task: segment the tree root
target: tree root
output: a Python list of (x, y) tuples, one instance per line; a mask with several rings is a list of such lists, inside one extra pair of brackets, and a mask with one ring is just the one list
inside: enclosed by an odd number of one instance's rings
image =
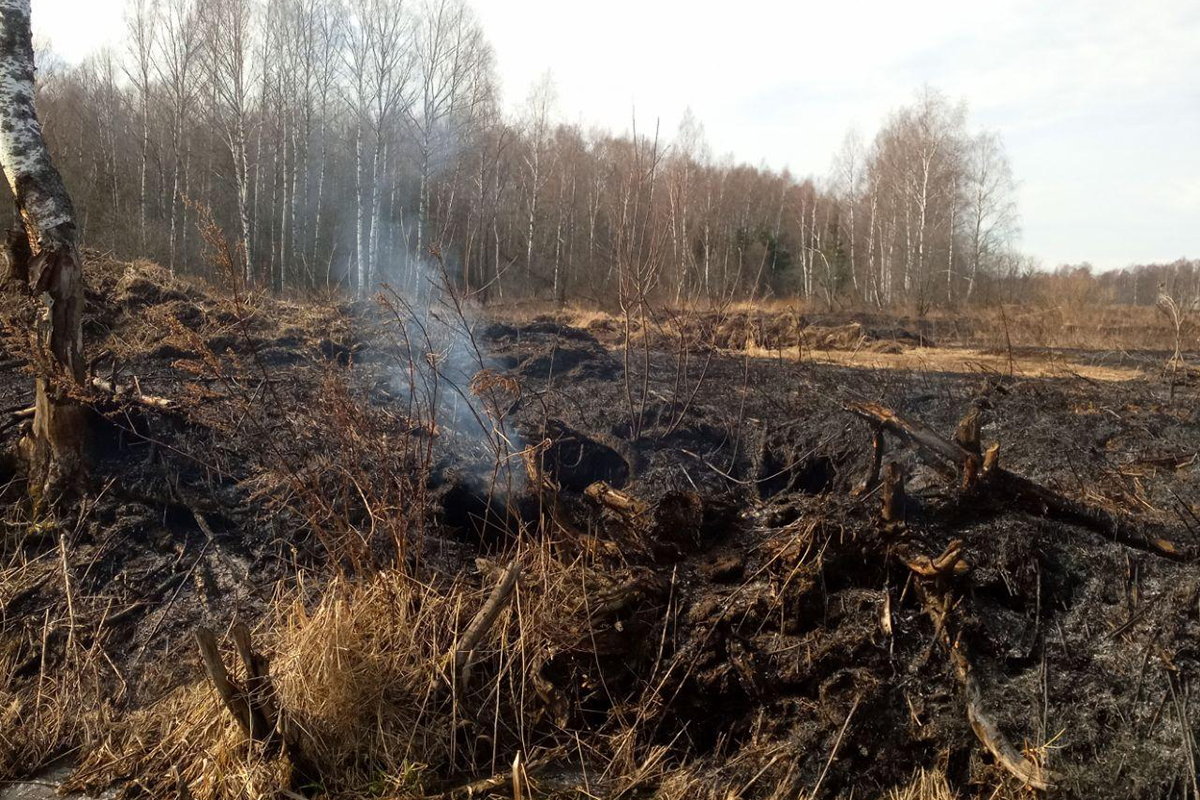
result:
[(950, 605), (947, 596), (935, 594), (918, 581), (918, 586), (923, 598), (925, 611), (933, 623), (939, 639), (949, 656), (956, 675), (964, 691), (968, 721), (979, 740), (1001, 766), (1026, 786), (1041, 791), (1052, 789), (1061, 776), (1031, 761), (1013, 746), (984, 707), (981, 689), (975, 677), (963, 642), (950, 633)]

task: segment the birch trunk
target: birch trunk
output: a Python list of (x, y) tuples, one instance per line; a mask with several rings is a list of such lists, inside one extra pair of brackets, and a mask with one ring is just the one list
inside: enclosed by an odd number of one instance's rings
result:
[(53, 166), (34, 107), (34, 57), (31, 37), (30, 0), (0, 0), (0, 111), (0, 161), (20, 211), (33, 256), (24, 269), (39, 309), (33, 337), (42, 372), (36, 380), (35, 414), (31, 433), (22, 442), (22, 450), (29, 460), (31, 494), (51, 498), (76, 485), (86, 476), (85, 454), (88, 435), (86, 409), (68, 394), (85, 379), (81, 324), (84, 301), (82, 261), (76, 242), (74, 210), (58, 170)]
[(367, 270), (367, 249), (365, 245), (366, 227), (364, 201), (364, 185), (362, 143), (362, 128), (361, 124), (357, 127), (355, 144), (356, 180), (355, 190), (356, 204), (356, 271), (357, 291), (360, 298), (365, 298), (369, 292)]

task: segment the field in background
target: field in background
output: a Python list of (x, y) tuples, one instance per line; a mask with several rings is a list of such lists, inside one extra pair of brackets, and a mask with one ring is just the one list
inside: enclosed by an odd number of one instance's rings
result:
[[(873, 327), (896, 327), (928, 337), (941, 346), (1052, 348), (1097, 351), (1149, 350), (1170, 352), (1173, 348), (1173, 332), (1165, 316), (1154, 307), (1118, 305), (1013, 305), (985, 308), (968, 307), (952, 311), (935, 309), (924, 315), (885, 310), (835, 309), (797, 301), (769, 300), (752, 303), (738, 302), (720, 306), (702, 305), (685, 308), (653, 305), (652, 318), (668, 328), (674, 320), (698, 315), (719, 318), (771, 319), (793, 317), (803, 326), (810, 324), (829, 326), (855, 322)], [(599, 321), (623, 322), (623, 314), (583, 304), (570, 304), (560, 308), (542, 301), (488, 304), (488, 316), (516, 322), (551, 318), (572, 326), (586, 328)], [(1200, 351), (1200, 320), (1193, 321), (1185, 337), (1185, 350)], [(636, 312), (631, 316), (633, 328), (640, 328)]]
[[(940, 311), (921, 316), (874, 310), (836, 310), (770, 299), (756, 303), (733, 303), (720, 307), (675, 308), (650, 306), (644, 326), (654, 347), (666, 349), (714, 347), (727, 354), (893, 370), (1007, 374), (1031, 377), (1081, 377), (1093, 380), (1132, 380), (1159, 373), (1167, 366), (1174, 347), (1174, 332), (1165, 316), (1155, 308), (1107, 305), (1017, 305), (1000, 308), (965, 308), (953, 313)], [(624, 347), (627, 328), (634, 345), (644, 338), (641, 313), (620, 314), (578, 304), (557, 309), (545, 303), (515, 303), (488, 307), (489, 316), (512, 323), (550, 321), (590, 331), (610, 347)], [(1188, 362), (1200, 347), (1194, 324), (1184, 329), (1182, 374), (1188, 374)]]

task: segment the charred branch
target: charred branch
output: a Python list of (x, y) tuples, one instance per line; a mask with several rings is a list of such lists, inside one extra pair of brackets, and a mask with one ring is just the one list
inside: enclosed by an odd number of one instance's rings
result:
[(245, 674), (244, 683), (240, 683), (231, 677), (221, 656), (215, 635), (205, 627), (197, 629), (195, 635), (205, 670), (219, 697), (250, 741), (261, 746), (268, 755), (281, 750), (292, 766), (292, 784), (305, 785), (317, 780), (319, 775), (315, 765), (307, 756), (301, 744), (298, 732), (283, 717), (269, 669), (269, 660), (253, 649), (249, 629), (240, 622), (233, 627), (234, 645)]
[[(978, 455), (957, 442), (948, 441), (923, 423), (903, 418), (892, 410), (875, 403), (845, 403), (846, 410), (877, 425), (916, 447), (942, 464), (941, 472), (951, 481), (961, 476), (963, 490), (979, 489), (994, 502), (1019, 508), (1034, 515), (1074, 524), (1103, 535), (1130, 547), (1175, 560), (1188, 560), (1193, 556), (1166, 537), (1139, 529), (1134, 522), (1106, 509), (1071, 499), (1033, 481), (999, 466), (999, 444), (991, 445), (981, 461)], [(977, 423), (970, 421), (971, 414), (959, 427), (960, 433), (966, 428), (965, 438), (969, 442)], [(889, 507), (886, 502), (887, 478), (885, 474), (885, 514)], [(947, 461), (959, 468), (957, 474), (947, 465)]]
[(90, 379), (91, 386), (110, 395), (115, 399), (128, 401), (151, 408), (163, 411), (173, 410), (175, 406), (173, 402), (167, 398), (146, 394), (142, 392), (136, 381), (132, 384), (120, 385), (97, 376)]
[(521, 573), (521, 564), (515, 560), (505, 571), (491, 592), (487, 600), (474, 617), (455, 647), (453, 659), (454, 674), (462, 691), (468, 688), (479, 644), (494, 625), (503, 609), (507, 606), (512, 597)]
[(974, 675), (965, 643), (952, 632), (951, 605), (947, 595), (933, 593), (917, 584), (924, 601), (924, 608), (938, 634), (938, 639), (948, 654), (956, 675), (963, 689), (968, 720), (974, 733), (998, 764), (1029, 788), (1044, 791), (1051, 789), (1061, 779), (1057, 774), (1029, 760), (1013, 745), (984, 707), (982, 690)]
[(948, 544), (944, 551), (939, 556), (916, 555), (903, 551), (899, 554), (901, 559), (914, 573), (924, 578), (937, 578), (965, 574), (969, 569), (969, 565), (965, 560), (961, 552), (963, 544), (962, 540), (954, 540)]
[(629, 522), (643, 517), (650, 507), (644, 502), (628, 494), (615, 489), (603, 481), (599, 481), (592, 484), (585, 489), (585, 496), (606, 508), (616, 513)]

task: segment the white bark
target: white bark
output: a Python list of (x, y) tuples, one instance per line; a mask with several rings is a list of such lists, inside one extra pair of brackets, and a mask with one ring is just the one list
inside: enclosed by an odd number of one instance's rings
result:
[(34, 61), (29, 0), (0, 0), (0, 165), (8, 179), (22, 217), (34, 259), (22, 266), (39, 307), (33, 334), (35, 345), (53, 365), (35, 381), (35, 411), (32, 433), (21, 445), (30, 462), (30, 488), (34, 494), (57, 493), (68, 488), (83, 473), (87, 428), (86, 410), (68, 394), (65, 383), (83, 384), (85, 376), (82, 333), (84, 298), (82, 260), (75, 242), (74, 210), (60, 175), (52, 163), (34, 107)]

